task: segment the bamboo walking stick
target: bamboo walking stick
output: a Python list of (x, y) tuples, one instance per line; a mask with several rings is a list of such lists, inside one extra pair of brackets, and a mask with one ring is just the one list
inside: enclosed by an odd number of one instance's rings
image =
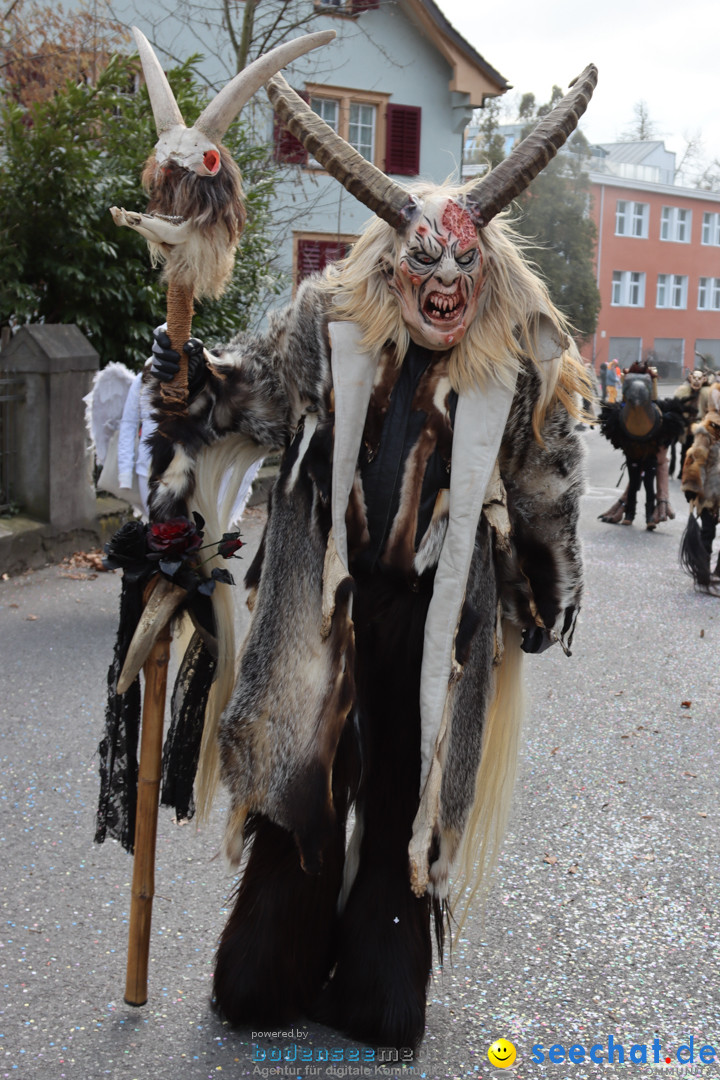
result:
[[(143, 700), (133, 869), (126, 977), (125, 1002), (133, 1006), (142, 1006), (147, 1002), (149, 955), (152, 911), (154, 896), (154, 876), (165, 706), (171, 637), (168, 621), (157, 638), (143, 667), (145, 686)], [(181, 355), (180, 370), (173, 380), (161, 388), (165, 408), (169, 411), (186, 412), (188, 395), (187, 374), (187, 357), (181, 348), (190, 336), (193, 308), (192, 291), (169, 282), (167, 301), (168, 336), (174, 349)], [(158, 580), (156, 575), (144, 596), (145, 606)]]
[(144, 666), (145, 687), (143, 701), (136, 823), (126, 977), (125, 1001), (128, 1005), (141, 1006), (147, 1002), (149, 953), (154, 887), (154, 875), (164, 717), (171, 634), (168, 623), (159, 635)]

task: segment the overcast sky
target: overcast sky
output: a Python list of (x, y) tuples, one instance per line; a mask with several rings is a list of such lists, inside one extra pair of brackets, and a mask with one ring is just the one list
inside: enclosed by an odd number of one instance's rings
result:
[(548, 100), (554, 83), (562, 88), (591, 61), (599, 68), (598, 86), (580, 127), (591, 142), (614, 142), (633, 122), (635, 102), (645, 100), (651, 120), (668, 148), (681, 155), (685, 134), (701, 133), (705, 157), (720, 159), (720, 0), (577, 0), (436, 0), (447, 18), (469, 43), (514, 87), (505, 97), (532, 91), (540, 103)]

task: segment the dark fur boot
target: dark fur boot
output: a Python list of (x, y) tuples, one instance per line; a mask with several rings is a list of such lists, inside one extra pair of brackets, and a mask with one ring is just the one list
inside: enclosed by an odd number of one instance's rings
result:
[(260, 1025), (274, 1027), (284, 1024), (306, 1010), (308, 1004), (317, 997), (331, 967), (331, 942), (344, 856), (344, 828), (339, 828), (336, 840), (325, 852), (322, 871), (314, 876), (303, 872), (294, 836), (262, 817), (254, 820), (251, 856), (235, 893), (233, 909), (220, 940), (216, 958), (213, 1003), (218, 1012), (233, 1025)]
[(335, 974), (311, 1014), (320, 1021), (345, 1032), (353, 1038), (373, 1045), (415, 1049), (423, 1037), (425, 1026), (426, 997), (432, 962), (429, 897), (416, 898), (410, 889), (407, 870), (393, 872), (378, 861), (372, 866), (362, 865), (339, 924)]

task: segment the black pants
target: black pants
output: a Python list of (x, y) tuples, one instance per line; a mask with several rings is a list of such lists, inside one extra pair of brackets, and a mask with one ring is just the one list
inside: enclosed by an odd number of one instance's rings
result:
[(625, 511), (625, 518), (632, 521), (636, 515), (638, 493), (642, 483), (645, 489), (645, 515), (646, 523), (650, 522), (654, 511), (656, 498), (655, 489), (656, 472), (657, 464), (655, 456), (646, 460), (636, 461), (628, 461), (628, 475), (629, 483)]

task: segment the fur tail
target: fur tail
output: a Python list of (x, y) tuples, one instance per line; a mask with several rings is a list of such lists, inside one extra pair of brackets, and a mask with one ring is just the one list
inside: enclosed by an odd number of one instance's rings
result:
[[(235, 673), (234, 595), (232, 586), (218, 584), (212, 596), (216, 624), (219, 655), (215, 679), (211, 688), (206, 709), (196, 791), (198, 817), (201, 822), (207, 819), (219, 779), (219, 757), (217, 735), (220, 717), (232, 693)], [(196, 480), (192, 506), (205, 518), (205, 534), (208, 539), (219, 539), (229, 527), (235, 495), (248, 468), (263, 455), (264, 450), (244, 436), (230, 435), (202, 450), (197, 459)], [(216, 556), (203, 567), (208, 576), (214, 566), (223, 564), (221, 556)]]
[(679, 556), (681, 566), (693, 579), (696, 586), (708, 592), (712, 592), (711, 585), (710, 555), (703, 541), (700, 524), (696, 516), (691, 512), (682, 537)]
[(459, 862), (459, 897), (463, 895), (458, 921), (458, 930), (462, 928), (472, 903), (478, 893), (485, 895), (497, 860), (508, 820), (515, 782), (525, 700), (522, 677), (523, 653), (521, 649), (521, 631), (505, 619), (502, 627), (504, 648), (501, 661), (496, 671), (495, 692), (484, 726), (482, 754), (477, 776), (475, 798), (464, 834)]

